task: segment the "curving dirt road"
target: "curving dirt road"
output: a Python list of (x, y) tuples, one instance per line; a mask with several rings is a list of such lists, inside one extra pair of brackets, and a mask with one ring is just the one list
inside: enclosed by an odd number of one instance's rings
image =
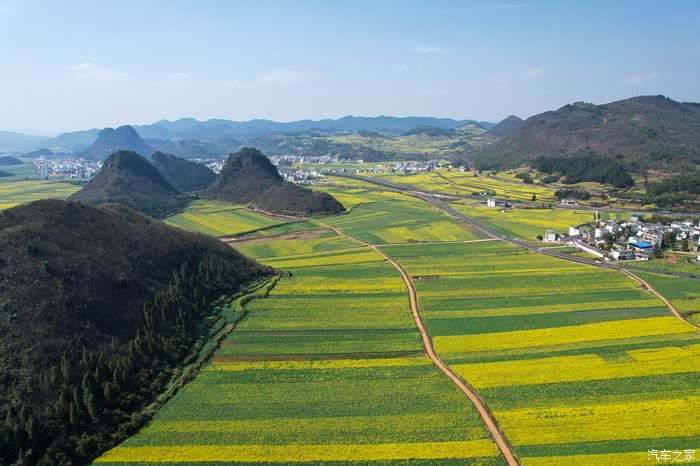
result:
[(683, 321), (700, 330), (700, 326), (686, 319), (675, 307), (672, 303), (661, 294), (654, 289), (650, 284), (641, 278), (627, 270), (621, 269), (623, 273), (624, 273), (634, 280), (639, 283), (644, 290), (655, 296), (664, 302), (674, 316)]
[(485, 424), (488, 431), (509, 466), (517, 466), (521, 465), (510, 443), (501, 429), (497, 421), (485, 403), (474, 389), (448, 366), (442, 360), (435, 352), (433, 342), (420, 313), (415, 287), (403, 267), (388, 256), (376, 246), (357, 239), (343, 233), (335, 227), (330, 226), (337, 234), (362, 243), (370, 247), (398, 270), (402, 277), (408, 290), (411, 310), (428, 355), (435, 365), (463, 392), (467, 395)]

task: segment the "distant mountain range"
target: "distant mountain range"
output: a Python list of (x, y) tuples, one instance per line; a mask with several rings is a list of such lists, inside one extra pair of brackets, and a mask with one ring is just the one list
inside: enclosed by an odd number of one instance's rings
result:
[[(302, 120), (283, 123), (261, 119), (240, 122), (220, 119), (201, 121), (191, 118), (185, 118), (172, 121), (164, 120), (148, 125), (136, 125), (132, 128), (155, 149), (186, 157), (191, 155), (192, 150), (215, 156), (225, 156), (234, 148), (252, 139), (279, 134), (297, 134), (319, 132), (328, 133), (362, 131), (380, 131), (398, 134), (407, 132), (418, 126), (426, 126), (444, 129), (453, 129), (469, 124), (477, 124), (486, 129), (493, 127), (494, 123), (470, 120), (455, 120), (447, 118), (419, 117), (361, 117), (348, 116), (338, 119)], [(0, 151), (18, 151), (23, 152), (46, 148), (54, 150), (80, 153), (88, 149), (99, 138), (100, 128), (63, 133), (56, 137), (48, 138), (0, 131)]]
[(0, 152), (21, 151), (26, 151), (35, 149), (41, 146), (48, 139), (43, 137), (29, 135), (12, 132), (0, 131)]

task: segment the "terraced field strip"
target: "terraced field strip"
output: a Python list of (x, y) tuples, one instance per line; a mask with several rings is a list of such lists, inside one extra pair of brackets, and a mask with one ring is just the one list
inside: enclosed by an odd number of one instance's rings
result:
[[(326, 235), (287, 243), (284, 239), (241, 245), (269, 265), (288, 271), (267, 299), (248, 304), (248, 315), (226, 339), (202, 372), (173, 398), (143, 430), (97, 460), (101, 464), (337, 464), (344, 463), (396, 465), (468, 464), (499, 465), (504, 462), (478, 414), (459, 389), (442, 374), (427, 356), (407, 303), (405, 285), (394, 268), (370, 247), (344, 237)], [(262, 243), (270, 249), (255, 249)]]
[(457, 244), (396, 246), (384, 250), (411, 275), (422, 315), (438, 356), (457, 374), (467, 380), (492, 411), (523, 464), (630, 464), (648, 464), (647, 449), (694, 449), (700, 446), (700, 426), (695, 418), (700, 406), (700, 331), (671, 313), (664, 302), (640, 288), (638, 283), (622, 273), (572, 263), (528, 252), (501, 241)]

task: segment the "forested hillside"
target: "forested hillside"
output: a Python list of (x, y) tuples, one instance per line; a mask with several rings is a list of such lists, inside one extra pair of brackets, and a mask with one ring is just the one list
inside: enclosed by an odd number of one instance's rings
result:
[(506, 166), (517, 166), (539, 157), (573, 157), (582, 151), (613, 157), (619, 155), (627, 168), (632, 171), (641, 171), (650, 168), (660, 168), (675, 171), (696, 170), (700, 162), (700, 104), (677, 102), (663, 96), (642, 96), (601, 105), (579, 102), (528, 118), (516, 131), (502, 141), (486, 147), (477, 153), (474, 158), (477, 164), (483, 168), (494, 168)]
[(142, 423), (139, 411), (160, 393), (189, 354), (202, 317), (209, 312), (208, 302), (222, 293), (237, 291), (243, 284), (272, 272), (214, 239), (173, 228), (128, 209), (114, 205), (98, 207), (71, 202), (46, 199), (0, 212), (0, 464), (83, 464), (130, 433)]

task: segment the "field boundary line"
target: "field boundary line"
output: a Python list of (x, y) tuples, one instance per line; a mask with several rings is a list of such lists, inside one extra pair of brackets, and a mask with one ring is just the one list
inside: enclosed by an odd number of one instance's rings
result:
[(343, 233), (335, 227), (330, 227), (340, 235), (363, 242), (399, 271), (408, 290), (410, 307), (428, 356), (439, 369), (465, 394), (473, 404), (504, 459), (509, 466), (520, 466), (521, 464), (507, 438), (500, 427), (495, 417), (482, 399), (471, 385), (470, 385), (441, 360), (435, 351), (432, 338), (428, 332), (419, 309), (416, 290), (408, 275), (402, 266), (388, 256), (376, 246), (357, 239)]
[(641, 285), (641, 288), (644, 290), (660, 299), (668, 308), (673, 315), (684, 322), (690, 325), (699, 330), (700, 330), (700, 326), (686, 319), (676, 308), (672, 303), (659, 292), (655, 289), (645, 280), (631, 272), (623, 268), (622, 271), (624, 273)]

